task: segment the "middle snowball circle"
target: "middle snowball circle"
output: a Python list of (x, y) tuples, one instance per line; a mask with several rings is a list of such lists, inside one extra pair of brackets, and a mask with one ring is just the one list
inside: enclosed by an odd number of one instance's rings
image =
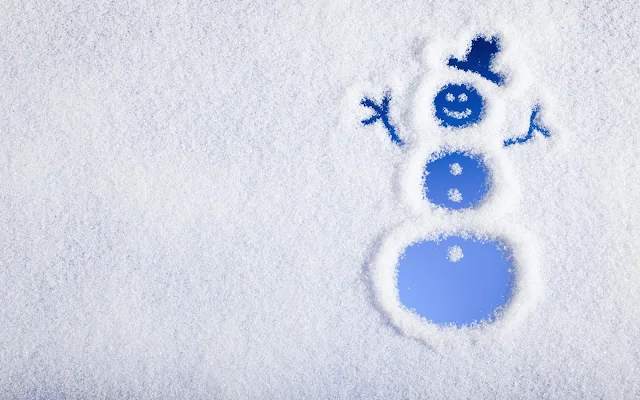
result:
[(424, 194), (427, 200), (438, 206), (449, 209), (461, 209), (473, 207), (480, 203), (489, 191), (491, 183), (486, 165), (481, 157), (460, 151), (435, 153), (425, 166), (424, 179)]

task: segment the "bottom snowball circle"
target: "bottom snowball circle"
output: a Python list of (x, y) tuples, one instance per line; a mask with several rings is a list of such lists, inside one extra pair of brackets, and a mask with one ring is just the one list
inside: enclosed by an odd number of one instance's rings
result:
[(493, 321), (500, 309), (506, 305), (513, 294), (514, 280), (514, 263), (510, 249), (499, 241), (484, 241), (474, 238), (466, 238), (459, 236), (450, 236), (436, 241), (423, 241), (413, 244), (406, 248), (397, 265), (397, 284), (400, 302), (407, 308), (430, 321), (440, 325), (454, 325), (459, 327), (476, 323)]

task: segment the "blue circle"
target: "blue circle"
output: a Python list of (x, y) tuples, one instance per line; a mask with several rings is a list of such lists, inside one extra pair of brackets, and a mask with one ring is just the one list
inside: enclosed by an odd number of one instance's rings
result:
[(476, 322), (491, 322), (512, 297), (514, 285), (513, 260), (510, 249), (497, 240), (484, 242), (476, 239), (468, 239), (458, 236), (452, 236), (438, 241), (424, 241), (408, 246), (398, 264), (397, 284), (400, 302), (407, 308), (413, 310), (419, 315), (436, 324), (461, 326), (470, 325)]
[(439, 91), (434, 100), (435, 112), (435, 116), (441, 121), (441, 125), (446, 127), (450, 126), (458, 128), (467, 126), (478, 122), (483, 118), (484, 104), (484, 100), (477, 90), (473, 86), (466, 84), (448, 84)]
[(490, 182), (488, 170), (482, 159), (478, 156), (473, 156), (460, 151), (436, 154), (425, 166), (424, 185), (424, 195), (432, 203), (438, 206), (449, 209), (463, 209), (475, 206), (486, 196), (490, 187)]

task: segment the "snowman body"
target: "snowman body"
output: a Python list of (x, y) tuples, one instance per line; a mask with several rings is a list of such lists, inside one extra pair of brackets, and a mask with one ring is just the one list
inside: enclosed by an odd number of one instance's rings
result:
[[(534, 304), (541, 287), (535, 268), (537, 258), (534, 240), (518, 222), (519, 196), (517, 180), (502, 142), (509, 125), (504, 122), (510, 109), (521, 107), (524, 100), (515, 98), (522, 91), (500, 87), (476, 74), (441, 66), (441, 57), (435, 57), (415, 93), (408, 125), (415, 136), (408, 149), (408, 160), (400, 174), (402, 200), (410, 211), (408, 219), (387, 236), (371, 266), (372, 279), (378, 302), (394, 324), (407, 334), (425, 339), (432, 339), (443, 332), (462, 334), (497, 331), (520, 320)], [(442, 313), (443, 308), (459, 315), (455, 320)], [(431, 294), (429, 302), (418, 300), (425, 291)], [(493, 280), (482, 279), (483, 274), (491, 274)]]

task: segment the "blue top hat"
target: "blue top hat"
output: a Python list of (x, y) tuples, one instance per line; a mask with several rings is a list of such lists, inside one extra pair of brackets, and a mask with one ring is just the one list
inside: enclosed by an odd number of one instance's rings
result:
[(489, 39), (482, 37), (476, 37), (472, 42), (470, 51), (467, 54), (465, 60), (459, 60), (453, 57), (448, 60), (448, 65), (466, 71), (477, 73), (486, 79), (500, 86), (504, 83), (504, 77), (501, 75), (491, 70), (491, 63), (494, 57), (500, 50), (499, 42), (497, 37), (492, 37)]

